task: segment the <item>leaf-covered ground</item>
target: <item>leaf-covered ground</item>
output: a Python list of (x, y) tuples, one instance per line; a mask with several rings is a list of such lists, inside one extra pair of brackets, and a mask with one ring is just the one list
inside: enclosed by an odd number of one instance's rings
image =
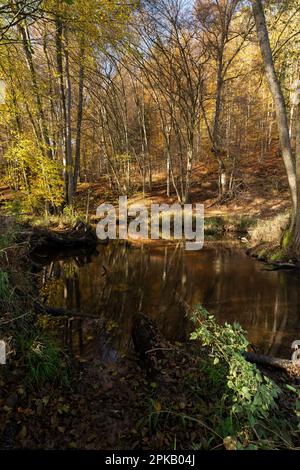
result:
[[(84, 449), (190, 449), (194, 446), (201, 449), (222, 448), (227, 443), (220, 421), (220, 398), (222, 394), (222, 377), (216, 374), (213, 378), (207, 368), (207, 361), (201, 354), (176, 346), (164, 354), (163, 358), (157, 360), (155, 373), (147, 373), (142, 363), (134, 354), (121, 358), (116, 362), (105, 365), (96, 360), (89, 363), (77, 364), (73, 369), (70, 386), (59, 387), (48, 384), (38, 391), (28, 391), (23, 385), (25, 377), (22, 370), (11, 370), (1, 376), (0, 409), (0, 448), (61, 449), (75, 448)], [(279, 401), (279, 407), (285, 418), (295, 421), (292, 407), (294, 398), (292, 392), (286, 391)], [(245, 429), (240, 437), (245, 447), (249, 446), (251, 439)], [(286, 379), (283, 374), (273, 373), (273, 378), (284, 386)], [(297, 379), (290, 378), (288, 383), (296, 383)]]

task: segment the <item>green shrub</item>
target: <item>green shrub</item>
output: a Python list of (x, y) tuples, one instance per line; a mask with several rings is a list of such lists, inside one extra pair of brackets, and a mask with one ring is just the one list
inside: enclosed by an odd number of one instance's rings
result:
[(248, 418), (255, 419), (261, 417), (266, 417), (270, 410), (276, 407), (275, 401), (280, 391), (279, 387), (267, 377), (261, 374), (255, 365), (248, 362), (243, 355), (249, 344), (244, 331), (239, 324), (235, 323), (232, 325), (227, 323), (223, 326), (218, 324), (215, 320), (214, 316), (209, 314), (202, 306), (198, 306), (193, 313), (192, 318), (197, 327), (190, 337), (194, 340), (199, 339), (203, 346), (208, 347), (213, 358), (213, 364), (217, 365), (221, 363), (226, 366), (227, 373), (226, 380), (226, 388), (223, 400), (230, 404), (230, 413), (233, 415), (243, 415)]
[(288, 249), (292, 241), (293, 232), (291, 230), (287, 229), (286, 229), (283, 234), (281, 242), (281, 245), (283, 249)]

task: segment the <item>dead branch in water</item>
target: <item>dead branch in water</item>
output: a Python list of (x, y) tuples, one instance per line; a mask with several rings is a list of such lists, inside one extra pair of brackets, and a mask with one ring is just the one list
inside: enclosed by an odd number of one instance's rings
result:
[(251, 352), (246, 352), (245, 357), (249, 362), (257, 364), (283, 370), (287, 372), (292, 372), (290, 371), (296, 372), (300, 375), (300, 362), (294, 362), (291, 360), (262, 355)]

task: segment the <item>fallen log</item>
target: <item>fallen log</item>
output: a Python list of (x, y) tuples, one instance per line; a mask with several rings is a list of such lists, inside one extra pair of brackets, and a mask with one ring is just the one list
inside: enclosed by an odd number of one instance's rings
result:
[(249, 362), (264, 366), (266, 366), (274, 368), (283, 370), (287, 372), (294, 371), (300, 372), (300, 361), (294, 362), (291, 360), (262, 355), (256, 353), (250, 352), (245, 352), (245, 357)]
[(278, 270), (288, 270), (295, 269), (299, 268), (299, 265), (291, 262), (287, 262), (283, 263), (284, 262), (279, 262), (277, 263), (272, 263), (271, 266), (272, 266), (271, 270), (277, 271)]
[(95, 231), (92, 227), (82, 222), (78, 222), (72, 229), (64, 232), (53, 232), (45, 230), (36, 229), (31, 235), (29, 242), (29, 249), (31, 254), (41, 253), (55, 251), (69, 250), (74, 249), (96, 247), (99, 241)]
[(55, 316), (55, 317), (64, 316), (68, 313), (67, 312), (65, 309), (61, 308), (56, 308), (50, 307), (43, 305), (38, 302), (34, 302), (34, 307), (36, 312), (39, 313), (46, 315)]
[(34, 301), (34, 307), (36, 312), (43, 315), (48, 315), (54, 317), (84, 318), (89, 319), (94, 319), (99, 320), (99, 316), (94, 316), (83, 313), (73, 310), (68, 310), (64, 308), (56, 308), (44, 305), (36, 301), (35, 303)]

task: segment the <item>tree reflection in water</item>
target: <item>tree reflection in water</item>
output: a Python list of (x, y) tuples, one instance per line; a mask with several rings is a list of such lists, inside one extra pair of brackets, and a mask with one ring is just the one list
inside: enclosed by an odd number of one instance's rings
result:
[(182, 342), (188, 339), (192, 328), (186, 310), (186, 305), (203, 304), (219, 321), (238, 322), (248, 331), (250, 341), (258, 347), (261, 353), (285, 357), (290, 357), (290, 346), (293, 340), (300, 338), (300, 307), (299, 286), (300, 274), (296, 271), (267, 271), (261, 263), (248, 258), (241, 250), (228, 245), (208, 244), (199, 252), (187, 252), (181, 245), (129, 247), (123, 244), (112, 243), (106, 246), (99, 246), (97, 255), (84, 260), (76, 258), (64, 260), (56, 260), (44, 268), (42, 292), (46, 303), (53, 307), (61, 307), (81, 313), (81, 317), (67, 320), (61, 326), (65, 342), (75, 354), (86, 357), (90, 354), (97, 355), (104, 360), (112, 360), (130, 347), (132, 321), (136, 311), (142, 311), (155, 319), (166, 338)]

